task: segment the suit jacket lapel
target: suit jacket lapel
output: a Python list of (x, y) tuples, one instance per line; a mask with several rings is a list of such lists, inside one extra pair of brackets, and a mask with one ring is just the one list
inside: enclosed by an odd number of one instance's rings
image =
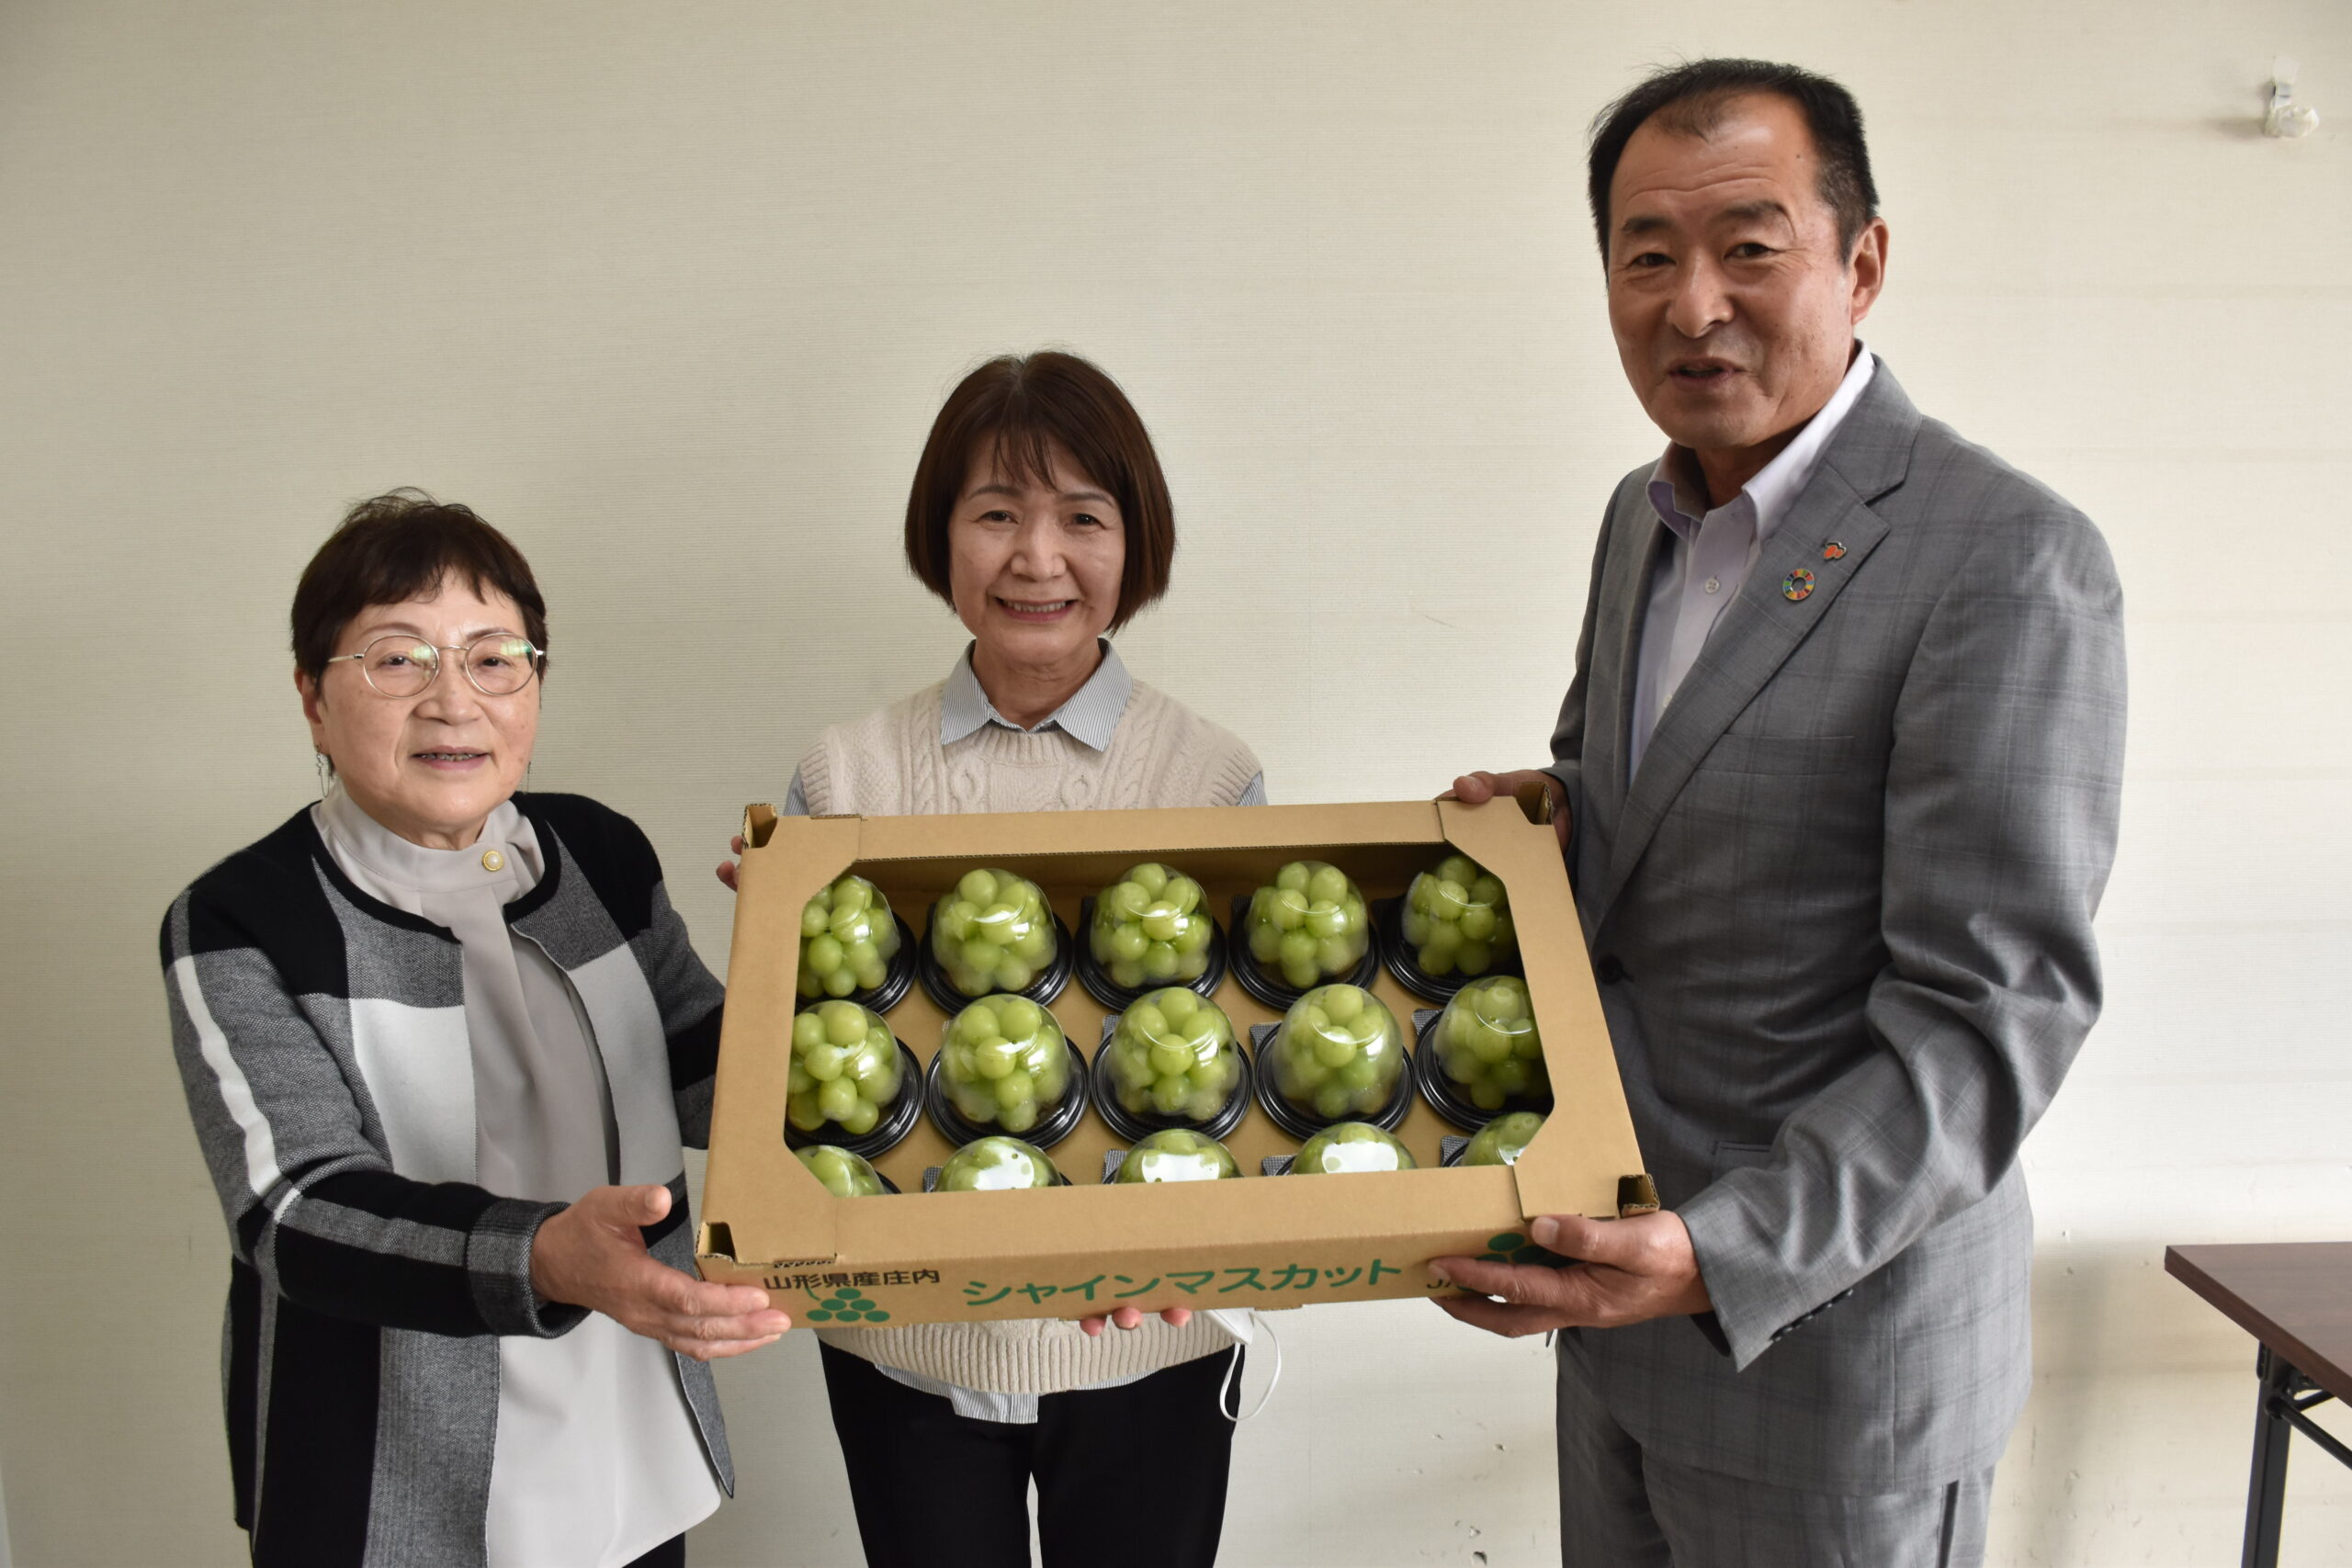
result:
[[(1901, 482), (1921, 418), (1882, 360), (1860, 399), (1829, 443), (1815, 475), (1761, 551), (1736, 602), (1726, 611), (1653, 732), (1639, 772), (1626, 788), (1596, 913), (1603, 914), (1622, 890), (1681, 789), (1722, 733), (1747, 706), (1822, 617), (1888, 529), (1869, 503)], [(1628, 715), (1647, 588), (1645, 577), (1630, 617), (1634, 630), (1623, 649), (1623, 708)], [(1802, 569), (1813, 577), (1802, 598), (1788, 596), (1792, 575)], [(1825, 558), (1824, 547), (1833, 541), (1844, 547), (1837, 559)]]
[(1589, 714), (1584, 783), (1589, 814), (1605, 829), (1618, 820), (1624, 807), (1631, 717), (1634, 707), (1640, 636), (1645, 608), (1657, 561), (1669, 544), (1671, 536), (1652, 510), (1644, 491), (1633, 503), (1633, 513), (1621, 538), (1614, 543), (1606, 562), (1600, 626), (1596, 629), (1597, 663), (1602, 671), (1614, 667), (1618, 678), (1601, 689), (1595, 711)]

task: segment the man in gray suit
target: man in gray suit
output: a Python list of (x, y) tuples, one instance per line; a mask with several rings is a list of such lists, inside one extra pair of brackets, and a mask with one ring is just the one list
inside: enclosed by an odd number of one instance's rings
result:
[(1539, 1219), (1535, 1237), (1579, 1264), (1558, 1269), (1442, 1259), (1453, 1316), (1507, 1336), (1556, 1329), (1564, 1562), (1598, 1568), (1954, 1564), (1982, 1560), (1991, 1472), (2029, 1391), (2030, 1218), (2017, 1155), (2096, 1017), (2101, 989), (2091, 922), (2114, 852), (2125, 704), (2120, 587), (2093, 525), (2051, 491), (1918, 412), (1854, 333), (1882, 288), (1888, 252), (1853, 98), (1836, 84), (1785, 65), (1707, 60), (1657, 74), (1602, 115), (1591, 145), (1590, 188), (1623, 368), (1669, 448), (1617, 487), (1600, 530), (1577, 657), (1546, 770), (1465, 775), (1454, 792), (1468, 802), (1539, 783), (1551, 794), (1626, 1093), (1665, 1211), (1616, 1223)]

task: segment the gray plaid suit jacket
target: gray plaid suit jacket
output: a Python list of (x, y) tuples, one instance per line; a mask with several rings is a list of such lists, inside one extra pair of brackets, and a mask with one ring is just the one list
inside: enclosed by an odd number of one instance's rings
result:
[[(1599, 542), (1577, 666), (1553, 748), (1574, 812), (1569, 866), (1645, 1159), (1692, 1236), (1714, 1314), (1563, 1337), (1619, 1425), (1668, 1459), (1772, 1484), (1860, 1495), (1944, 1483), (1995, 1461), (2029, 1392), (2030, 1215), (2016, 1157), (2098, 1014), (2101, 986), (2091, 923), (2115, 850), (2125, 700), (2120, 588), (2103, 539), (2079, 511), (1915, 408), (1882, 363), (1656, 728), (1636, 778), (1624, 769), (1643, 608), (1665, 535), (1636, 470), (1614, 492)], [(1803, 598), (1786, 592), (1798, 569), (1815, 575)]]

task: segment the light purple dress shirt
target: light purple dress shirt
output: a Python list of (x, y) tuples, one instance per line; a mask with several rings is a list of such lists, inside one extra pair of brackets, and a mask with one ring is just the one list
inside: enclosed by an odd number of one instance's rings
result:
[(1642, 627), (1628, 756), (1628, 779), (1636, 776), (1651, 736), (1724, 612), (1734, 602), (1767, 541), (1809, 483), (1829, 440), (1869, 383), (1876, 360), (1859, 344), (1849, 371), (1828, 401), (1779, 454), (1725, 505), (1705, 512), (1706, 491), (1689, 450), (1670, 445), (1648, 480), (1647, 493), (1657, 516), (1673, 537), (1655, 568)]

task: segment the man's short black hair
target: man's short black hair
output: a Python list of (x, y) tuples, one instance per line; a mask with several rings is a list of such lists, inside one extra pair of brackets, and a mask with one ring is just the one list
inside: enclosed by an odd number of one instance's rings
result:
[(1718, 127), (1731, 100), (1749, 95), (1774, 94), (1793, 102), (1804, 114), (1821, 162), (1817, 191), (1836, 217), (1841, 252), (1849, 255), (1864, 227), (1878, 215), (1878, 197), (1871, 172), (1860, 110), (1852, 95), (1838, 82), (1793, 65), (1748, 59), (1710, 58), (1659, 70), (1599, 113), (1592, 124), (1589, 159), (1589, 195), (1604, 264), (1610, 249), (1610, 191), (1623, 150), (1636, 130), (1655, 116), (1663, 116), (1661, 129), (1679, 135), (1705, 138)]

